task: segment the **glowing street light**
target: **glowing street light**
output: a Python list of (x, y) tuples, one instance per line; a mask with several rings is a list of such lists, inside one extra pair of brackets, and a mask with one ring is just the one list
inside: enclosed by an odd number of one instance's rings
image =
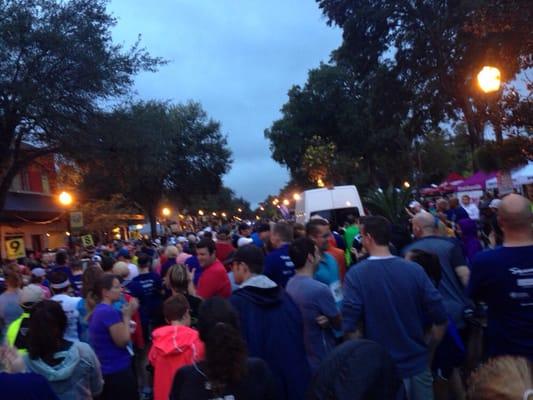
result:
[(59, 195), (58, 199), (61, 205), (66, 206), (68, 206), (72, 204), (73, 200), (73, 198), (71, 194), (65, 191), (62, 191)]
[(289, 206), (290, 202), (288, 199), (284, 199), (283, 202), (283, 203), (285, 206)]
[(299, 201), (301, 198), (300, 194), (299, 193), (295, 193), (293, 194), (293, 198), (295, 201)]
[(238, 208), (237, 210), (240, 214), (242, 212), (242, 208)]
[(141, 224), (137, 224), (136, 227), (137, 230), (141, 230), (143, 227), (143, 225)]
[(225, 218), (227, 217), (227, 214), (224, 212), (223, 213), (222, 211), (221, 216)]
[(162, 215), (166, 217), (167, 217), (171, 214), (171, 210), (169, 208), (165, 207), (162, 210)]
[(497, 91), (500, 89), (501, 81), (501, 74), (498, 68), (489, 66), (484, 66), (478, 74), (477, 77), (478, 83), (482, 91), (486, 93), (489, 93)]
[(407, 189), (409, 189), (411, 186), (409, 182), (408, 181), (404, 181), (406, 182), (403, 182), (403, 186)]
[(202, 210), (198, 210), (198, 214), (201, 216), (205, 215), (204, 214), (204, 211)]
[(216, 217), (217, 215), (217, 213), (216, 212), (212, 212), (212, 216)]
[(323, 188), (321, 187), (325, 187), (325, 184), (323, 180), (321, 179), (323, 178), (318, 178), (317, 181), (317, 186)]
[(278, 197), (277, 199), (276, 197), (272, 202), (272, 204), (276, 206), (277, 204), (278, 206), (279, 201)]
[(260, 206), (260, 210), (263, 211), (265, 211), (265, 208), (262, 206)]

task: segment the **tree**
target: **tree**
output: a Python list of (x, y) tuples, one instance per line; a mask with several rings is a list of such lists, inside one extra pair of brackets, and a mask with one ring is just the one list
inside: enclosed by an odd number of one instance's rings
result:
[[(0, 210), (4, 205), (5, 197), (14, 177), (25, 166), (39, 156), (68, 149), (85, 131), (86, 124), (104, 101), (126, 94), (133, 81), (133, 75), (144, 70), (154, 71), (163, 61), (152, 57), (137, 42), (129, 51), (112, 42), (111, 29), (117, 22), (106, 10), (107, 0), (5, 0), (0, 3)], [(21, 147), (25, 141), (37, 147), (23, 152)]]
[(89, 197), (98, 198), (120, 193), (143, 209), (148, 217), (151, 225), (152, 234), (156, 234), (156, 220), (158, 209), (163, 199), (175, 199), (186, 204), (187, 199), (197, 194), (217, 193), (221, 185), (221, 176), (228, 171), (231, 164), (231, 154), (225, 137), (220, 131), (220, 124), (208, 118), (206, 113), (198, 103), (190, 102), (186, 104), (172, 105), (162, 102), (150, 101), (121, 106), (111, 113), (104, 114), (94, 121), (89, 141), (77, 143), (76, 158), (86, 172), (82, 189)]
[(365, 205), (374, 214), (383, 216), (389, 220), (393, 224), (398, 225), (405, 221), (407, 216), (406, 209), (412, 194), (407, 190), (396, 188), (390, 186), (384, 190), (380, 188), (376, 190), (370, 190), (364, 199)]
[(269, 140), (273, 158), (288, 168), (294, 181), (304, 189), (315, 185), (318, 175), (327, 176), (330, 183), (339, 184), (386, 185), (399, 183), (410, 173), (411, 165), (409, 154), (412, 133), (409, 124), (408, 109), (404, 103), (404, 92), (398, 82), (386, 65), (363, 80), (355, 75), (348, 69), (338, 65), (321, 64), (320, 68), (310, 71), (305, 87), (295, 86), (289, 90), (289, 100), (282, 108), (282, 118), (276, 121), (264, 133)]
[(454, 171), (464, 174), (468, 169), (471, 160), (468, 154), (469, 148), (464, 125), (458, 125), (453, 134), (447, 131), (442, 130), (438, 130), (430, 132), (418, 140), (414, 145), (414, 163), (416, 164), (417, 176), (417, 184), (422, 186), (441, 182), (450, 172)]
[(510, 81), (517, 73), (533, 66), (531, 30), (530, 25), (533, 8), (533, 3), (519, 0), (412, 1), (382, 0), (316, 0), (331, 24), (336, 24), (343, 29), (343, 44), (334, 54), (334, 59), (362, 79), (388, 64), (408, 94), (411, 120), (421, 134), (434, 130), (439, 123), (448, 119), (456, 120), (465, 119), (472, 153), (485, 142), (485, 123), (498, 121), (494, 116), (495, 111), (481, 94), (475, 84), (476, 75), (483, 65), (489, 64), (500, 68), (504, 81)]

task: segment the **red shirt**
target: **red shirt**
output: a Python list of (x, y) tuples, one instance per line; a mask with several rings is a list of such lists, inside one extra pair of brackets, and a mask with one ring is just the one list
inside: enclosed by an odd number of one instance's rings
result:
[(235, 251), (235, 249), (231, 243), (225, 242), (216, 242), (216, 254), (218, 259), (223, 263), (229, 256), (229, 255)]
[(201, 298), (206, 299), (217, 296), (225, 298), (229, 298), (231, 294), (231, 287), (227, 272), (222, 263), (217, 259), (214, 263), (203, 270), (198, 282), (197, 293)]

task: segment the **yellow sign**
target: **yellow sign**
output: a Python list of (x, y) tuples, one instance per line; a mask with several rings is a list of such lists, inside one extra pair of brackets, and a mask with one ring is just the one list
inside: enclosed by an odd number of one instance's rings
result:
[(25, 247), (23, 238), (14, 238), (12, 239), (7, 239), (6, 242), (7, 259), (13, 260), (24, 257), (26, 256)]
[(71, 212), (70, 215), (70, 225), (71, 229), (78, 229), (83, 228), (84, 223), (83, 220), (83, 213), (81, 212)]
[(84, 247), (87, 247), (94, 246), (94, 244), (93, 240), (92, 235), (88, 234), (81, 237), (81, 240)]

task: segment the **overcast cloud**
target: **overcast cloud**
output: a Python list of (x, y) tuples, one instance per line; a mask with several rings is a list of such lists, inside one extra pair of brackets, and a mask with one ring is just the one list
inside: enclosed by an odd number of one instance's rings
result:
[(289, 180), (287, 171), (271, 159), (268, 144), (262, 132), (280, 115), (279, 109), (286, 102), (288, 89), (294, 84), (304, 84), (309, 69), (317, 67), (321, 61), (328, 61), (330, 53), (341, 43), (341, 30), (328, 27), (314, 0), (157, 0), (152, 3), (139, 0), (112, 0), (108, 8), (119, 20), (114, 32), (114, 40), (129, 45), (142, 33), (142, 42), (153, 55), (163, 57), (171, 62), (154, 74), (143, 73), (136, 78), (136, 90), (139, 98), (168, 100), (182, 102), (190, 99), (200, 101), (210, 116), (222, 123), (222, 130), (228, 137), (234, 161), (231, 171), (224, 178), (224, 183), (253, 204), (263, 200), (268, 194), (275, 193)]

